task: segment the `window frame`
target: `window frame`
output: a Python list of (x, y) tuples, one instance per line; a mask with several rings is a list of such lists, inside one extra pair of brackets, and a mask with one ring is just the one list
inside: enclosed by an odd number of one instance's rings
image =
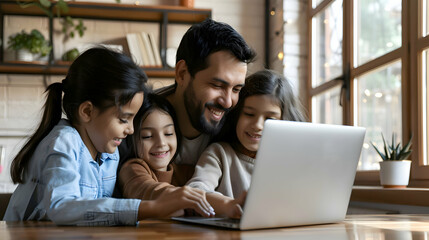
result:
[[(425, 49), (429, 49), (429, 35), (422, 38), (423, 4), (423, 0), (412, 1), (402, 0), (402, 12), (401, 16), (402, 26), (402, 45), (396, 49), (359, 66), (354, 67), (353, 47), (354, 33), (354, 1), (343, 0), (343, 74), (349, 70), (348, 88), (349, 100), (346, 94), (342, 94), (343, 120), (343, 125), (354, 125), (354, 83), (355, 79), (372, 71), (398, 60), (402, 63), (401, 76), (402, 128), (403, 142), (407, 141), (413, 132), (413, 154), (411, 155), (412, 165), (410, 182), (409, 187), (429, 187), (429, 165), (423, 166), (423, 132), (422, 103), (423, 97), (420, 89), (422, 89), (422, 53)], [(312, 1), (309, 1), (307, 18), (308, 28), (308, 44), (309, 50), (308, 67), (307, 91), (306, 106), (307, 104), (310, 119), (312, 119), (312, 98), (344, 82), (340, 80), (330, 80), (314, 88), (312, 86), (312, 18), (336, 0), (323, 0), (314, 10), (312, 6)], [(357, 171), (355, 181), (355, 185), (380, 185), (378, 169), (370, 171)]]
[(410, 83), (410, 96), (415, 96), (410, 98), (410, 130), (414, 133), (413, 146), (413, 162), (411, 172), (411, 180), (417, 184), (429, 187), (429, 165), (423, 165), (424, 161), (423, 133), (424, 128), (423, 127), (423, 109), (422, 111), (423, 99), (422, 92), (418, 90), (423, 88), (423, 77), (422, 72), (423, 68), (422, 57), (423, 50), (429, 49), (429, 35), (424, 37), (423, 36), (423, 0), (419, 0), (417, 1), (409, 1), (409, 25), (410, 47), (409, 76), (411, 80)]

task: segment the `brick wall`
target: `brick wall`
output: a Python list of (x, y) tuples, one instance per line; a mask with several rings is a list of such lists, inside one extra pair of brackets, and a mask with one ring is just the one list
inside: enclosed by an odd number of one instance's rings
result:
[(306, 83), (308, 76), (307, 72), (308, 64), (308, 46), (307, 33), (308, 29), (307, 20), (307, 16), (308, 0), (284, 0), (284, 22), (285, 20), (284, 29), (284, 58), (283, 62), (284, 66), (284, 74), (290, 79), (297, 90), (297, 94), (300, 98), (303, 104), (305, 103), (306, 93)]
[[(269, 10), (274, 11), (274, 15), (269, 14), (269, 67), (285, 75), (294, 87), (295, 94), (299, 96), (303, 104), (305, 104), (306, 94), (306, 83), (308, 76), (307, 72), (308, 62), (308, 48), (307, 33), (308, 29), (307, 22), (307, 14), (308, 0), (269, 0)], [(283, 59), (277, 58), (280, 52), (284, 53)]]

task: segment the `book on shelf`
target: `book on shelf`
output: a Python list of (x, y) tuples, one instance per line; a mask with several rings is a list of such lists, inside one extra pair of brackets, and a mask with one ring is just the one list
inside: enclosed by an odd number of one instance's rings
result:
[(138, 42), (138, 47), (141, 55), (143, 59), (144, 64), (142, 65), (145, 67), (151, 66), (152, 64), (152, 63), (149, 56), (149, 52), (148, 52), (146, 47), (145, 46), (144, 40), (141, 34), (140, 33), (136, 33), (136, 37)]
[(156, 41), (153, 33), (139, 32), (141, 33), (130, 33), (126, 34), (126, 36), (131, 56), (135, 62), (141, 66), (146, 67), (161, 68), (162, 64), (159, 47)]
[(153, 33), (148, 33), (148, 35), (151, 46), (155, 59), (155, 65), (159, 67), (162, 67), (162, 63), (160, 55), (160, 52), (158, 44), (157, 44)]
[(143, 41), (144, 47), (145, 52), (147, 52), (149, 60), (149, 62), (148, 62), (150, 67), (155, 67), (156, 65), (154, 54), (149, 40), (148, 34), (144, 32), (141, 32), (140, 35)]
[(145, 61), (144, 63), (143, 57), (140, 50), (138, 37), (136, 33), (127, 33), (126, 36), (127, 41), (131, 57), (136, 64), (141, 66), (145, 66)]

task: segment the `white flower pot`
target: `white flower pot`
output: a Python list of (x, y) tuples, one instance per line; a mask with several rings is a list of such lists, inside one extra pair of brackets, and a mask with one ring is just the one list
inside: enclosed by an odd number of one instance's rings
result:
[(30, 62), (35, 60), (35, 54), (31, 53), (29, 50), (25, 49), (21, 49), (16, 51), (16, 59), (19, 61), (26, 61)]
[(42, 57), (40, 53), (34, 54), (36, 53), (31, 53), (29, 50), (25, 49), (21, 49), (17, 51), (16, 52), (16, 60), (19, 61), (33, 62), (36, 61), (43, 62), (47, 62), (49, 57), (48, 55)]
[(411, 160), (403, 160), (401, 161), (384, 161), (380, 162), (380, 181), (382, 186), (386, 188), (404, 188), (408, 185), (409, 181), (411, 164)]

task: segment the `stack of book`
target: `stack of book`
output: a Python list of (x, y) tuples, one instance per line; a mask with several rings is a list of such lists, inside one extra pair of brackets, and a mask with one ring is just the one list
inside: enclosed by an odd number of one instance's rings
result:
[(127, 33), (126, 37), (129, 49), (131, 56), (135, 63), (143, 67), (148, 67), (152, 68), (152, 67), (156, 68), (157, 67), (162, 68), (162, 61), (161, 61), (159, 48), (152, 33), (141, 32), (139, 33)]

